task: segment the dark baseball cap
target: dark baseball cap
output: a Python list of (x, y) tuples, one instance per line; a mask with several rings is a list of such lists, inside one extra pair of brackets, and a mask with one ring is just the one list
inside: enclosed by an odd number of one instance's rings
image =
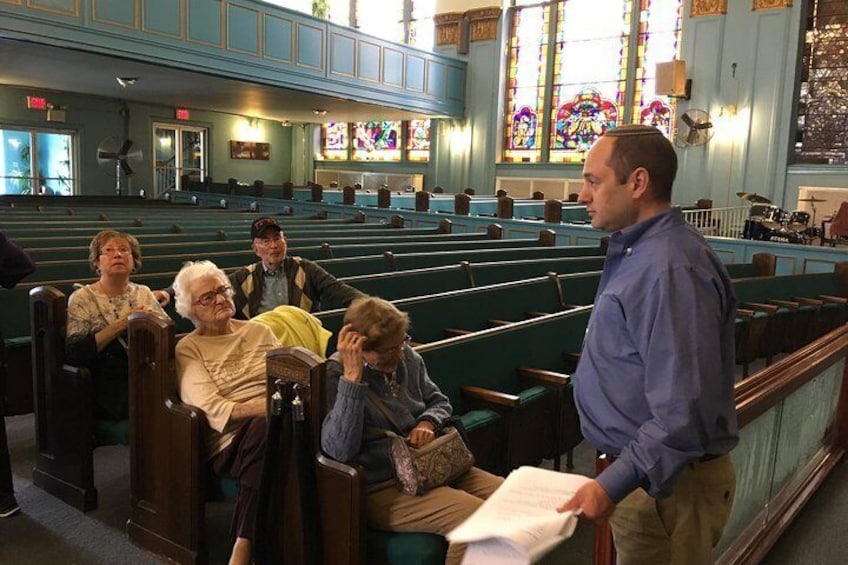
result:
[(282, 229), (275, 218), (271, 217), (260, 217), (253, 221), (251, 228), (251, 238), (253, 239), (258, 237), (262, 237), (263, 233), (268, 229), (274, 229), (281, 233)]

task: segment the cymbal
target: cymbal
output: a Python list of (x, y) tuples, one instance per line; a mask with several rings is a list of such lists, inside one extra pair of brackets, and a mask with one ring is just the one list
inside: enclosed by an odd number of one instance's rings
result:
[(753, 203), (771, 204), (771, 200), (763, 196), (761, 196), (755, 193), (737, 192), (737, 196), (741, 198), (749, 201)]
[(824, 202), (827, 200), (825, 199), (814, 197), (810, 197), (808, 198), (802, 198), (797, 201), (802, 202)]

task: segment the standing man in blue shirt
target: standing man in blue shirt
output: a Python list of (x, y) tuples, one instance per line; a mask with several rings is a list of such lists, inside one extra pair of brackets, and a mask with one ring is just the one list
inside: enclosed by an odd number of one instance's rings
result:
[(560, 507), (560, 511), (580, 510), (585, 518), (601, 523), (610, 520), (619, 564), (709, 564), (727, 521), (735, 492), (735, 472), (728, 452), (739, 442), (734, 397), (734, 331), (736, 300), (727, 271), (701, 235), (684, 221), (680, 209), (671, 207), (671, 191), (678, 164), (673, 146), (657, 129), (647, 126), (622, 126), (609, 131), (597, 141), (588, 154), (583, 170), (584, 184), (578, 200), (586, 205), (594, 228), (613, 232), (574, 381), (574, 393), (584, 436), (613, 462)]

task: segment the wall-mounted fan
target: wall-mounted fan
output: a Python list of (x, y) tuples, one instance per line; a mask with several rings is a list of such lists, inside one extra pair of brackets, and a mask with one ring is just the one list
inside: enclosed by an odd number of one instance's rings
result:
[(711, 139), (714, 133), (714, 127), (709, 115), (706, 111), (699, 109), (689, 109), (680, 116), (677, 131), (676, 140), (678, 145), (683, 147), (704, 145)]
[(119, 197), (122, 193), (121, 177), (127, 178), (135, 173), (133, 166), (138, 166), (141, 162), (143, 157), (141, 149), (135, 148), (132, 140), (114, 136), (103, 139), (100, 143), (97, 150), (97, 161), (101, 168), (108, 174), (116, 178), (116, 193)]

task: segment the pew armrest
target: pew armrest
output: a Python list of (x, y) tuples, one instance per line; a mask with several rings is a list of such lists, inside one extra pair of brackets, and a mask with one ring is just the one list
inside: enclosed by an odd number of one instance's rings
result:
[(794, 297), (793, 300), (801, 305), (807, 306), (820, 307), (824, 304), (824, 301), (819, 299), (807, 297)]
[(780, 307), (775, 304), (768, 304), (752, 302), (747, 302), (740, 305), (741, 308), (756, 311), (773, 314), (779, 311)]
[(569, 385), (571, 381), (570, 375), (553, 371), (533, 368), (519, 367), (516, 370), (520, 379), (525, 382), (540, 386), (553, 386), (563, 388)]
[(473, 405), (475, 402), (486, 404), (493, 404), (504, 407), (516, 407), (520, 405), (520, 398), (516, 395), (495, 391), (481, 387), (473, 386), (462, 386), (462, 393), (470, 400)]
[(836, 296), (828, 295), (819, 295), (819, 299), (825, 302), (844, 305), (848, 304), (848, 298)]
[(362, 565), (365, 561), (365, 526), (364, 503), (366, 488), (364, 477), (361, 468), (343, 463), (318, 453), (315, 462), (319, 501), (319, 513), (321, 517), (322, 541), (325, 563), (334, 565), (339, 564)]
[(771, 303), (791, 310), (797, 310), (800, 306), (799, 302), (794, 301), (774, 299), (768, 301)]

